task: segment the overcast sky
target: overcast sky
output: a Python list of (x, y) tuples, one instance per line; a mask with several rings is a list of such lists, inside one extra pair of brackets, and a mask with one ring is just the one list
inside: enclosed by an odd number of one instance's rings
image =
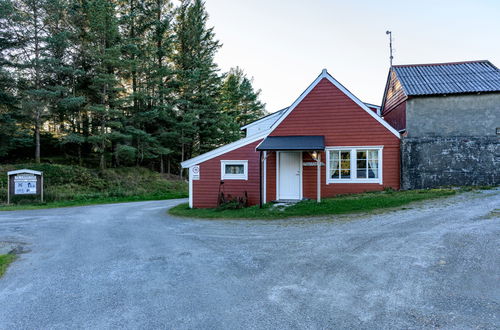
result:
[(386, 0), (366, 1), (310, 0), (306, 1), (290, 0), (285, 1), (269, 0), (206, 0), (206, 7), (218, 39), (224, 44), (215, 59), (223, 71), (238, 65), (250, 76), (254, 78), (254, 87), (262, 89), (261, 100), (267, 104), (267, 110), (273, 112), (291, 104), (324, 68), (352, 92), (363, 101), (380, 105), (389, 65), (388, 38), (384, 31), (393, 30), (395, 54), (394, 64), (425, 63), (487, 59), (500, 67), (500, 0), (456, 0), (450, 1), (444, 0), (392, 1)]

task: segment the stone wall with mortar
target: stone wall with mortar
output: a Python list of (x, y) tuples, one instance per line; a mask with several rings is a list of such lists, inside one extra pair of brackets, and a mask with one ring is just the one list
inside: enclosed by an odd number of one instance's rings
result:
[(494, 136), (484, 137), (404, 137), (401, 142), (401, 185), (402, 189), (414, 189), (431, 188), (443, 186), (500, 185), (500, 137)]

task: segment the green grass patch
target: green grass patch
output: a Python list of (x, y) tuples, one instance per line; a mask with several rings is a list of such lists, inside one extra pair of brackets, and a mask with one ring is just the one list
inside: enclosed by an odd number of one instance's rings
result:
[[(5, 210), (33, 209), (121, 202), (183, 198), (188, 196), (187, 183), (141, 167), (111, 168), (103, 171), (77, 166), (41, 163), (43, 164), (28, 164), (0, 165), (0, 211)], [(7, 171), (18, 169), (27, 168), (44, 172), (44, 203), (40, 203), (38, 195), (11, 196), (12, 205), (6, 205), (7, 193)]]
[(3, 254), (5, 255), (0, 255), (0, 278), (4, 274), (8, 267), (16, 258), (17, 257), (13, 254)]
[(308, 217), (343, 214), (365, 212), (376, 210), (402, 206), (413, 202), (449, 196), (456, 194), (457, 190), (451, 189), (431, 189), (427, 190), (395, 191), (370, 192), (361, 194), (345, 195), (324, 199), (320, 204), (312, 200), (300, 202), (294, 205), (281, 209), (274, 207), (270, 202), (261, 208), (257, 206), (234, 210), (208, 209), (190, 209), (188, 204), (181, 204), (170, 209), (169, 213), (176, 216), (211, 219), (280, 219), (292, 217)]

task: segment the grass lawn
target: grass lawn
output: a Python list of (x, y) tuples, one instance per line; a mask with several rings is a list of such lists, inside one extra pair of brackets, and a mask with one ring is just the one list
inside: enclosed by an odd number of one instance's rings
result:
[(16, 256), (13, 254), (3, 254), (5, 255), (0, 255), (0, 277), (4, 274), (8, 266), (15, 260)]
[(221, 210), (219, 209), (190, 209), (187, 204), (181, 204), (170, 209), (169, 213), (176, 216), (215, 219), (279, 219), (293, 217), (305, 217), (329, 215), (363, 212), (387, 208), (403, 206), (412, 202), (454, 195), (458, 191), (451, 189), (432, 189), (428, 190), (394, 191), (372, 192), (360, 194), (338, 196), (334, 198), (323, 199), (320, 204), (313, 200), (303, 201), (283, 209), (276, 208), (270, 203), (264, 205), (262, 209), (256, 206), (240, 209)]

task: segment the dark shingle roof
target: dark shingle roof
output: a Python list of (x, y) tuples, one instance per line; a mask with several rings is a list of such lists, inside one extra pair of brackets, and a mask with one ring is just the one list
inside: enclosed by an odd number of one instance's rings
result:
[(469, 62), (465, 62), (434, 64), (404, 65), (397, 65), (392, 67), (401, 83), (407, 96), (415, 95), (450, 94), (480, 92), (491, 92), (500, 91), (500, 70), (488, 61), (473, 61)]

